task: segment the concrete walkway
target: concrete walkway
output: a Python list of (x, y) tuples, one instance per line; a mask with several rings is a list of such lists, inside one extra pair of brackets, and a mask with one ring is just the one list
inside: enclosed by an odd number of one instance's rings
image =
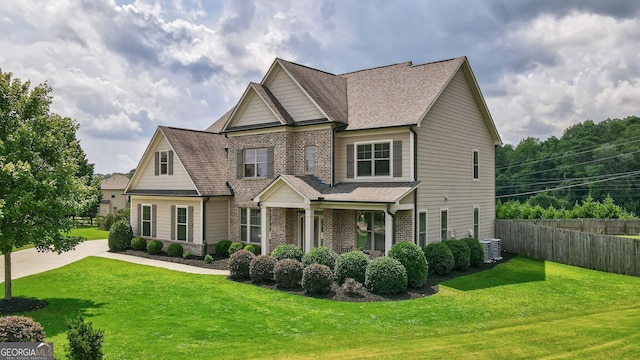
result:
[[(15, 279), (51, 270), (74, 262), (82, 259), (88, 256), (95, 256), (124, 261), (139, 264), (163, 268), (178, 271), (197, 274), (228, 275), (229, 271), (203, 268), (181, 264), (162, 261), (121, 254), (108, 252), (107, 240), (92, 240), (80, 243), (75, 250), (59, 254), (48, 252), (38, 252), (35, 248), (18, 251), (11, 254), (12, 270), (12, 279)], [(4, 256), (0, 256), (0, 282), (4, 282)]]

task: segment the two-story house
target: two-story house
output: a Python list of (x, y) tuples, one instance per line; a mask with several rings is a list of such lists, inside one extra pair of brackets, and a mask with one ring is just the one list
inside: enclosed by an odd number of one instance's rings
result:
[(128, 177), (122, 174), (114, 174), (108, 178), (101, 181), (102, 198), (99, 206), (99, 210), (98, 214), (101, 216), (105, 216), (119, 209), (127, 208), (129, 206), (127, 196), (123, 195), (123, 193), (127, 186), (129, 181)]
[(236, 105), (205, 131), (159, 127), (126, 191), (131, 197), (131, 221), (137, 235), (169, 241), (183, 241), (192, 252), (203, 254), (207, 245), (226, 239), (261, 245), (262, 253), (267, 253), (280, 243), (298, 243), (305, 251), (324, 244), (339, 252), (360, 248), (373, 253), (386, 253), (396, 241), (409, 241), (422, 245), (448, 238), (493, 237), (495, 212), (494, 153), (501, 141), (466, 57), (419, 65), (404, 63), (336, 75), (279, 59), (275, 60), (260, 83), (250, 83)]

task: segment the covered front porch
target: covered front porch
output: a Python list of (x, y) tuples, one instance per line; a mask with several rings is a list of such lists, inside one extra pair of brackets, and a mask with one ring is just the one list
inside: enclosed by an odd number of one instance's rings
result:
[(328, 187), (321, 184), (312, 178), (283, 175), (266, 187), (254, 200), (261, 207), (261, 248), (265, 255), (282, 243), (298, 244), (306, 253), (315, 247), (326, 246), (339, 253), (360, 249), (374, 256), (384, 255), (396, 241), (413, 241), (413, 220), (414, 206), (412, 193), (418, 183), (351, 184)]

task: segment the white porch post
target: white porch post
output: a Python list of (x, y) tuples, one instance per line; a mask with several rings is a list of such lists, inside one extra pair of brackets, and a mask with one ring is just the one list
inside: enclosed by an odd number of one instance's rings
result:
[(270, 208), (265, 206), (261, 210), (261, 229), (260, 227), (261, 233), (261, 254), (266, 255), (268, 254), (268, 246), (269, 242), (268, 235), (269, 226), (268, 222), (270, 210)]
[(305, 232), (304, 236), (305, 246), (305, 252), (310, 252), (312, 245), (312, 239), (314, 232), (314, 210), (310, 209), (305, 209)]
[(391, 248), (393, 244), (393, 217), (387, 212), (385, 212), (385, 256)]

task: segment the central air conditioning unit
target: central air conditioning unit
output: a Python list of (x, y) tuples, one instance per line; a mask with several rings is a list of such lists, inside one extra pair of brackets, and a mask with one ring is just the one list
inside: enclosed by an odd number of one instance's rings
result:
[(501, 255), (502, 251), (501, 244), (501, 239), (495, 239), (491, 238), (493, 239), (483, 239), (491, 242), (492, 254), (492, 256), (493, 260), (498, 261), (504, 259)]
[(484, 253), (484, 263), (491, 263), (493, 258), (492, 247), (492, 242), (488, 240), (480, 240), (479, 242), (481, 245), (483, 249)]

